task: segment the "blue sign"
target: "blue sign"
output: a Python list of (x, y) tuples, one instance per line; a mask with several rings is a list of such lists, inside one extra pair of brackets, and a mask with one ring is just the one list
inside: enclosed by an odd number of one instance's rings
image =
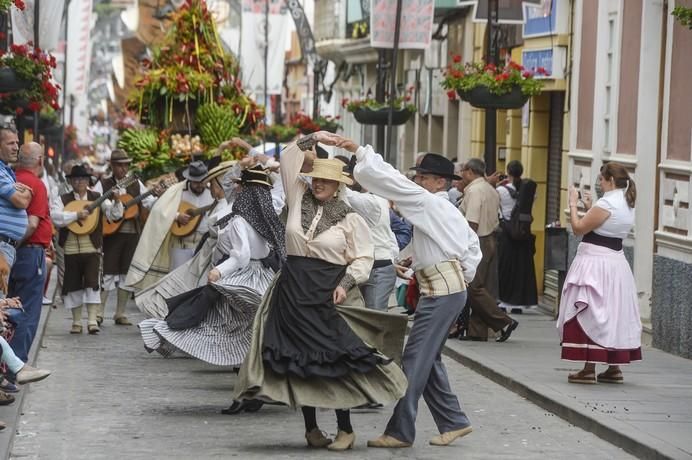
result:
[(525, 15), (526, 21), (524, 25), (523, 32), (524, 36), (546, 35), (555, 33), (557, 26), (557, 8), (561, 0), (553, 0), (551, 1), (546, 1), (543, 6), (535, 8), (525, 6)]
[[(524, 50), (522, 53), (522, 64), (525, 69), (535, 72), (539, 67), (543, 67), (547, 72), (552, 73), (553, 65), (553, 49), (544, 49), (540, 50)], [(536, 78), (540, 78), (545, 76), (540, 75), (536, 75)]]

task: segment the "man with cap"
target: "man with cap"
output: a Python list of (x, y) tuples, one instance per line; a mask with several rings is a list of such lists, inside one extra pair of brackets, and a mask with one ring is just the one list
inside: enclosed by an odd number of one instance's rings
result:
[(463, 216), (448, 199), (447, 191), (451, 180), (458, 180), (452, 162), (440, 155), (432, 153), (425, 154), (416, 169), (415, 184), (383, 160), (370, 146), (361, 146), (342, 136), (321, 132), (314, 135), (317, 141), (342, 148), (355, 155), (357, 163), (354, 169), (355, 179), (372, 193), (394, 202), (401, 214), (413, 225), (412, 252), (412, 267), (415, 271), (421, 294), (402, 359), (402, 365), (408, 381), (407, 392), (397, 404), (383, 435), (367, 443), (369, 447), (391, 448), (410, 447), (415, 439), (415, 422), (419, 400), (422, 395), (432, 414), (440, 434), (430, 440), (430, 445), (445, 446), (472, 431), (470, 422), (450, 387), (446, 371), (441, 359), (441, 353), (450, 327), (462, 309), (466, 298), (466, 283), (472, 281), (481, 258), (478, 239)]
[[(170, 242), (170, 251), (171, 255), (170, 266), (171, 271), (183, 264), (193, 256), (196, 247), (208, 229), (208, 222), (206, 218), (214, 209), (216, 202), (207, 186), (208, 169), (204, 161), (193, 161), (182, 174), (186, 181), (186, 185), (182, 192), (180, 204), (185, 204), (191, 209), (211, 207), (202, 217), (197, 227), (191, 234), (184, 237), (172, 236)], [(185, 212), (176, 212), (175, 221), (181, 225), (187, 225), (192, 217)]]
[[(137, 246), (142, 227), (141, 212), (142, 208), (151, 209), (160, 191), (155, 189), (153, 193), (145, 197), (136, 206), (140, 209), (136, 217), (124, 220), (116, 232), (109, 235), (104, 235), (103, 246), (103, 289), (101, 293), (101, 304), (97, 318), (99, 326), (103, 321), (105, 309), (109, 293), (117, 289), (117, 298), (116, 311), (113, 318), (116, 325), (132, 325), (125, 315), (126, 306), (132, 292), (124, 287), (125, 278)], [(110, 161), (112, 176), (99, 179), (93, 190), (101, 194), (110, 189), (127, 176), (131, 160), (123, 149), (112, 150)], [(123, 192), (133, 198), (146, 194), (148, 190), (141, 181), (137, 180), (126, 187)]]
[[(101, 220), (92, 234), (78, 235), (67, 228), (69, 224), (86, 218), (90, 213), (86, 209), (78, 212), (67, 211), (63, 208), (74, 200), (82, 200), (92, 202), (98, 199), (102, 194), (87, 189), (91, 176), (83, 165), (75, 165), (66, 177), (74, 190), (64, 194), (52, 204), (51, 217), (54, 223), (59, 229), (58, 243), (64, 249), (65, 259), (65, 272), (62, 289), (64, 307), (72, 310), (73, 321), (70, 334), (82, 334), (82, 307), (86, 304), (88, 315), (88, 334), (96, 334), (100, 331), (97, 319), (101, 303), (100, 291), (101, 285), (100, 281), (103, 238)], [(124, 212), (121, 202), (106, 199), (101, 205), (101, 210), (108, 220), (119, 220)], [(120, 193), (116, 189), (115, 198)]]

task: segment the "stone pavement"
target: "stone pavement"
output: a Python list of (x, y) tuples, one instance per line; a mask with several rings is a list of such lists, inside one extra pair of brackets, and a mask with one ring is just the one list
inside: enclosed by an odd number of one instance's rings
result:
[[(581, 369), (582, 365), (561, 360), (558, 334), (553, 319), (535, 310), (528, 310), (522, 315), (511, 315), (521, 323), (507, 343), (447, 341), (446, 354), (465, 365), (566, 420), (591, 432), (641, 458), (662, 459), (692, 459), (692, 361), (672, 355), (650, 347), (643, 349), (643, 361), (623, 367), (625, 383), (621, 385), (606, 384), (578, 385), (567, 383), (567, 373)], [(597, 366), (597, 372), (602, 372), (606, 366)]]
[[(333, 453), (307, 449), (303, 438), (304, 430), (300, 414), (285, 407), (270, 406), (253, 415), (225, 416), (218, 411), (228, 405), (235, 376), (230, 372), (190, 359), (168, 359), (145, 353), (136, 327), (116, 327), (108, 319), (100, 336), (69, 336), (70, 314), (61, 309), (50, 312), (37, 365), (55, 370), (51, 378), (21, 390), (27, 393), (21, 418), (7, 421), (17, 427), (10, 458), (59, 460), (138, 459), (278, 458), (354, 458), (479, 459), (499, 458), (516, 459), (626, 459), (633, 458), (622, 450), (544, 410), (450, 359), (445, 358), (453, 388), (457, 393), (474, 426), (474, 432), (451, 447), (443, 448), (427, 446), (427, 440), (437, 433), (424, 403), (420, 403), (418, 440), (413, 448), (393, 451), (365, 448), (366, 440), (381, 434), (392, 409), (355, 411), (352, 419), (358, 440), (352, 453)], [(318, 420), (324, 430), (334, 434), (336, 421), (332, 412), (320, 411)], [(12, 428), (0, 434), (0, 443), (11, 442)], [(142, 320), (142, 315), (131, 312), (131, 320)], [(512, 351), (509, 343), (502, 349), (503, 353)], [(8, 415), (0, 407), (0, 419)], [(515, 345), (521, 342), (521, 328)]]

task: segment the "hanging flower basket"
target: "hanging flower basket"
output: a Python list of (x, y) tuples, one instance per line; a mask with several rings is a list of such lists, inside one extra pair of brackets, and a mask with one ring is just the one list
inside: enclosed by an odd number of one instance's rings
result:
[[(355, 118), (360, 124), (379, 125), (388, 125), (389, 108), (383, 108), (375, 110), (365, 107), (361, 107), (352, 112)], [(394, 109), (392, 115), (392, 124), (396, 126), (401, 125), (406, 123), (414, 112), (406, 108), (401, 109)]]
[(26, 89), (31, 85), (31, 81), (22, 78), (16, 73), (14, 69), (6, 67), (2, 67), (4, 68), (0, 68), (0, 92), (5, 93), (18, 91)]
[(296, 127), (277, 124), (273, 124), (275, 125), (265, 126), (264, 131), (264, 136), (267, 142), (278, 143), (287, 143), (292, 141), (298, 133), (299, 131)]
[(511, 91), (505, 94), (499, 95), (491, 93), (487, 87), (483, 86), (478, 86), (467, 91), (457, 89), (460, 98), (477, 108), (488, 109), (518, 109), (524, 106), (529, 99), (529, 95), (523, 94), (520, 86), (514, 86)]

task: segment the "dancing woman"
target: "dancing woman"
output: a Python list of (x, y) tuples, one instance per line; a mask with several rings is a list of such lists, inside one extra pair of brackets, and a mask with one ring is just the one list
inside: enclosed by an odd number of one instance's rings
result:
[[(236, 399), (260, 399), (277, 401), (302, 409), (308, 446), (340, 450), (350, 449), (355, 441), (348, 408), (368, 404), (385, 403), (399, 399), (406, 389), (405, 377), (399, 367), (377, 349), (393, 355), (401, 351), (401, 341), (396, 340), (397, 332), (402, 335), (405, 325), (399, 316), (361, 308), (339, 306), (344, 300), (350, 288), (367, 280), (373, 263), (373, 249), (368, 228), (364, 220), (339, 198), (341, 186), (352, 182), (343, 172), (343, 162), (331, 159), (314, 159), (314, 154), (306, 154), (295, 144), (291, 144), (282, 152), (281, 171), (288, 207), (286, 230), (287, 260), (275, 282), (266, 295), (255, 319), (251, 349), (241, 369), (236, 389)], [(315, 407), (336, 409), (338, 433), (333, 443), (318, 427)], [(301, 169), (304, 175), (313, 178), (311, 187), (301, 175)], [(383, 343), (383, 336), (388, 338), (387, 344)]]
[(167, 300), (169, 313), (165, 320), (149, 319), (139, 323), (145, 347), (149, 352), (157, 351), (166, 357), (177, 350), (214, 365), (236, 367), (241, 364), (250, 345), (252, 320), (263, 295), (285, 256), (284, 241), (284, 227), (273, 208), (268, 173), (259, 167), (243, 171), (240, 179), (241, 187), (233, 204), (232, 212), (214, 224), (224, 230), (219, 232), (217, 250), (224, 255), (215, 261), (208, 275), (208, 285), (197, 288)]

